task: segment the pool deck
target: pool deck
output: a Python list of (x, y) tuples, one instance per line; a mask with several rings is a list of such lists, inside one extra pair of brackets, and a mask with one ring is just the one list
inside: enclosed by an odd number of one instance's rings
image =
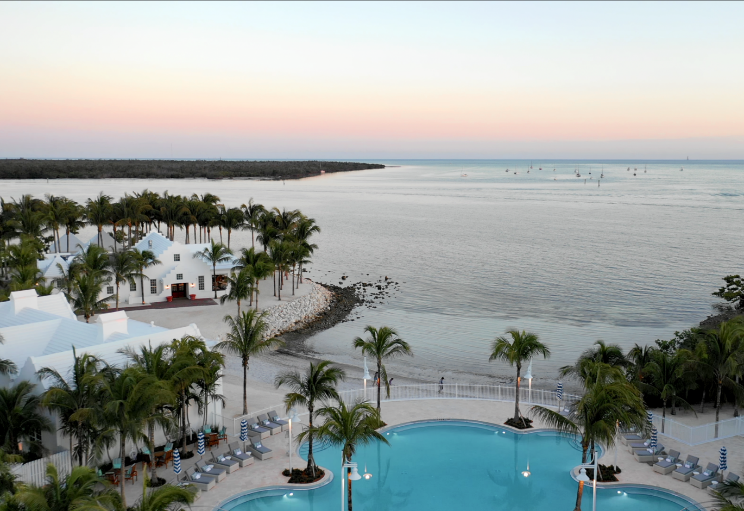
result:
[[(382, 415), (389, 427), (417, 420), (446, 419), (468, 419), (502, 425), (505, 419), (513, 414), (513, 403), (503, 402), (455, 400), (436, 400), (404, 401), (383, 403)], [(265, 439), (263, 443), (274, 451), (275, 457), (265, 461), (256, 460), (253, 464), (230, 475), (208, 492), (200, 492), (200, 497), (191, 509), (212, 511), (221, 503), (233, 496), (249, 490), (270, 486), (286, 485), (287, 478), (281, 475), (281, 471), (289, 466), (288, 439), (281, 433)], [(620, 475), (621, 483), (645, 485), (674, 491), (692, 499), (711, 510), (712, 500), (707, 490), (700, 490), (687, 483), (654, 472), (651, 466), (637, 462), (623, 444), (618, 444), (617, 461), (622, 470)], [(139, 483), (126, 485), (127, 501), (130, 506), (142, 493), (141, 478)], [(705, 458), (705, 445), (681, 450), (684, 456), (689, 452), (700, 453), (701, 463), (717, 462), (717, 458)], [(740, 450), (735, 455), (730, 448), (728, 453), (733, 454), (730, 465), (734, 470), (742, 464), (740, 458), (744, 458)], [(159, 476), (171, 482), (175, 478), (171, 467), (166, 469), (162, 467), (158, 469)], [(614, 449), (610, 449), (599, 461), (604, 464), (613, 464), (615, 455)], [(197, 455), (191, 459), (182, 461), (182, 470), (188, 468), (201, 458)], [(680, 449), (660, 436), (662, 444), (671, 448)], [(293, 464), (302, 466), (303, 460), (293, 455)], [(591, 493), (585, 492), (583, 499), (591, 501)], [(545, 426), (536, 421), (534, 427), (539, 428)], [(226, 451), (226, 445), (222, 443), (219, 450)], [(211, 459), (211, 453), (207, 451), (206, 457)]]

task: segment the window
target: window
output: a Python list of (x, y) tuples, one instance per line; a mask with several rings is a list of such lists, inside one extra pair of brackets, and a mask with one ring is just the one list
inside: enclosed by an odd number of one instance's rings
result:
[(176, 275), (176, 280), (180, 281), (183, 280), (183, 274), (180, 273)]
[(212, 275), (212, 290), (216, 291), (227, 290), (227, 276), (223, 275)]
[(155, 279), (150, 279), (150, 293), (154, 295), (157, 294), (157, 280)]
[(130, 291), (135, 291), (137, 290), (136, 283), (137, 282), (131, 282), (130, 285)]
[(174, 254), (174, 261), (180, 261), (180, 254)]
[(114, 287), (112, 286), (107, 286), (107, 291), (105, 292), (109, 295), (113, 295), (114, 293)]
[(205, 277), (203, 276), (199, 276), (198, 279), (198, 289), (200, 290), (204, 290), (205, 288)]

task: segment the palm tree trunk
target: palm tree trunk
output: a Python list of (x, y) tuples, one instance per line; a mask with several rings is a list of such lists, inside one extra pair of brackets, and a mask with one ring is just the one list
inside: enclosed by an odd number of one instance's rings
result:
[(311, 470), (314, 477), (315, 473), (315, 467), (313, 451), (313, 438), (312, 434), (313, 428), (313, 422), (312, 424), (313, 416), (314, 402), (310, 401), (308, 405), (309, 416), (308, 441), (308, 459), (307, 470)]
[(704, 413), (705, 395), (706, 395), (705, 388), (705, 386), (703, 389), (701, 401), (700, 412), (701, 414)]
[(237, 311), (239, 317), (240, 315), (240, 306), (241, 302), (238, 298), (237, 303)]
[(517, 364), (516, 392), (515, 393), (515, 404), (514, 421), (518, 421), (520, 415), (519, 410), (520, 380), (521, 364)]
[(156, 463), (154, 457), (154, 440), (155, 430), (154, 423), (150, 421), (148, 428), (149, 444), (148, 448), (150, 452), (151, 477), (151, 481), (156, 482), (157, 480), (157, 474)]
[(119, 308), (119, 287), (120, 285), (118, 281), (116, 284), (116, 308), (117, 312)]
[(721, 400), (722, 383), (720, 379), (717, 384), (716, 405), (716, 413), (715, 428), (715, 432), (714, 437), (717, 438), (718, 436), (719, 424), (719, 420)]
[(186, 451), (186, 398), (185, 391), (182, 391), (182, 445), (182, 449), (185, 454)]
[(125, 441), (124, 434), (120, 431), (120, 457), (121, 461), (119, 482), (122, 500), (124, 509), (127, 509), (124, 483), (125, 481)]
[(276, 290), (276, 270), (274, 270), (273, 275), (274, 294), (275, 297), (277, 295)]
[(662, 415), (662, 425), (661, 432), (663, 435), (664, 431), (665, 422), (666, 412), (666, 400), (663, 400)]
[(351, 468), (347, 469), (347, 474), (348, 496), (348, 511), (352, 511), (352, 480), (348, 477), (351, 473)]
[(231, 236), (231, 229), (228, 228), (228, 249), (230, 248)]
[(243, 364), (243, 373), (244, 377), (243, 382), (243, 415), (247, 415), (248, 411), (247, 404), (247, 377), (248, 361), (244, 359)]
[(214, 299), (217, 299), (217, 295), (216, 276), (216, 263), (213, 263), (213, 285), (214, 295)]
[(143, 270), (144, 268), (141, 268), (140, 271), (141, 288), (142, 300), (142, 305), (145, 305), (144, 283)]
[(377, 388), (377, 405), (378, 417), (381, 417), (381, 389), (380, 380), (382, 379), (381, 368), (381, 359), (378, 358), (377, 363), (377, 372), (378, 378), (376, 382)]
[(278, 295), (278, 300), (281, 300), (282, 278), (282, 273), (280, 269), (279, 274)]

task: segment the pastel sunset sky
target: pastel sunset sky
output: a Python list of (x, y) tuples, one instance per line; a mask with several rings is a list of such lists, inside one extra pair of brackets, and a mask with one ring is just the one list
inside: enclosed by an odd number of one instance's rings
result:
[(603, 158), (744, 159), (744, 3), (228, 3), (1, 3), (0, 11), (0, 157), (231, 158)]

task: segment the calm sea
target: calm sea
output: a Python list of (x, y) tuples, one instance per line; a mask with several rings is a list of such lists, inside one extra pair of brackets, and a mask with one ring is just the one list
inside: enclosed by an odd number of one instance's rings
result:
[[(712, 292), (718, 288), (724, 275), (744, 272), (744, 162), (740, 161), (580, 161), (581, 178), (575, 177), (577, 162), (545, 161), (529, 161), (484, 160), (386, 161), (388, 168), (280, 182), (181, 180), (4, 181), (2, 195), (6, 200), (24, 193), (65, 195), (81, 202), (102, 190), (114, 196), (144, 189), (181, 194), (213, 192), (231, 207), (253, 199), (268, 206), (296, 208), (315, 218), (324, 231), (315, 240), (319, 247), (309, 276), (338, 285), (341, 275), (349, 275), (347, 282), (376, 280), (387, 275), (401, 288), (375, 309), (360, 309), (352, 320), (315, 336), (310, 343), (319, 352), (335, 360), (360, 364), (350, 344), (366, 324), (393, 326), (415, 348), (416, 358), (402, 366), (411, 375), (432, 379), (441, 372), (461, 373), (456, 378), (513, 373), (509, 368), (488, 362), (489, 342), (510, 327), (537, 332), (554, 353), (549, 361), (535, 361), (536, 378), (554, 378), (558, 367), (571, 362), (598, 338), (629, 348), (635, 343), (647, 344), (695, 324), (711, 313)], [(248, 231), (233, 237), (235, 244), (251, 244)]]

